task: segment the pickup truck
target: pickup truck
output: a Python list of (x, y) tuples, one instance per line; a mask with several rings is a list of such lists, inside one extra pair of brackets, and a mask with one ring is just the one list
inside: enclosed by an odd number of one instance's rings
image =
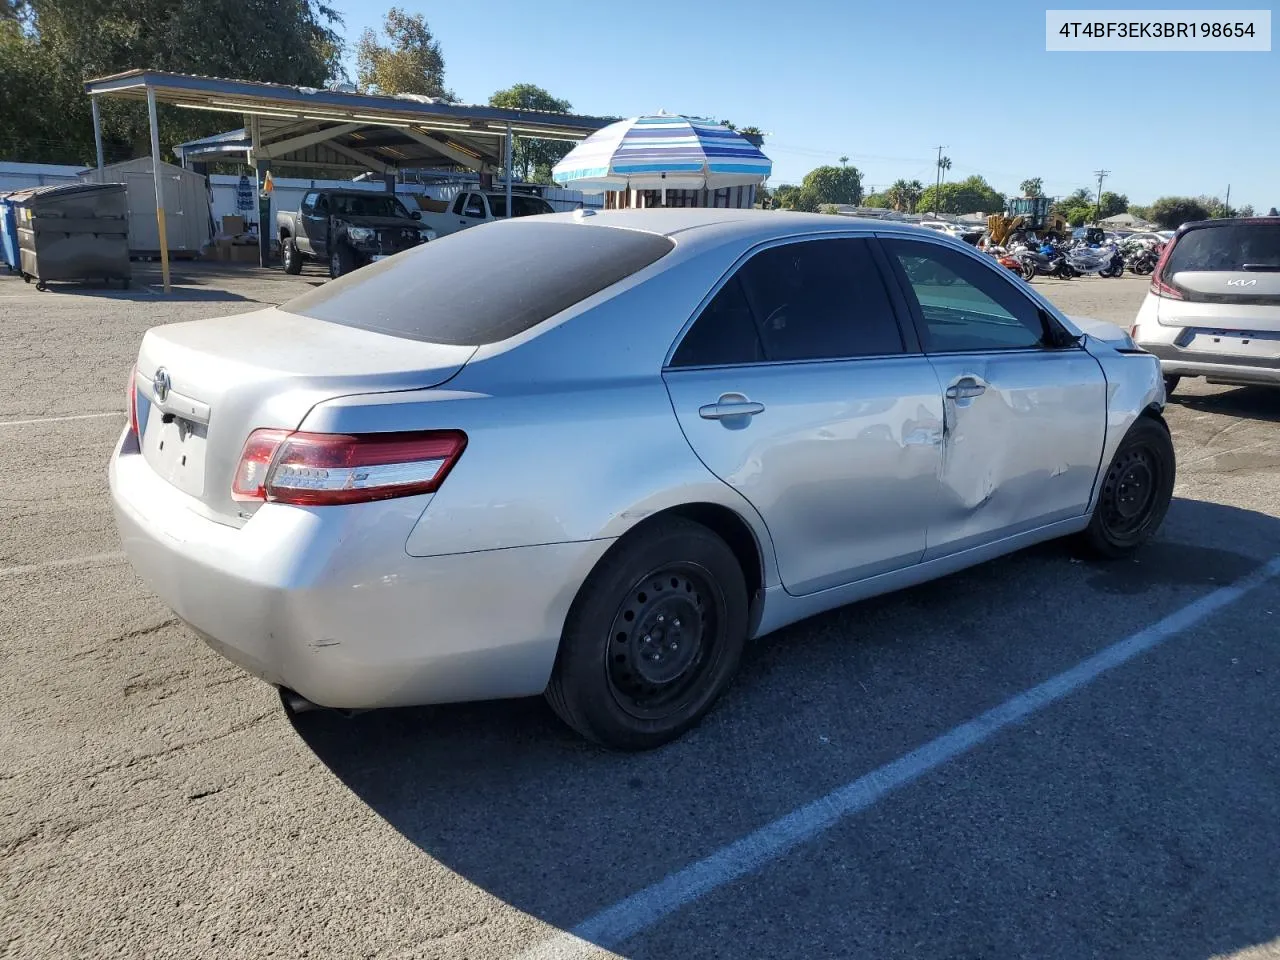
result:
[(283, 270), (297, 276), (306, 260), (328, 262), (330, 276), (335, 278), (367, 264), (436, 238), (439, 232), (421, 223), (422, 213), (409, 211), (394, 194), (352, 190), (315, 190), (305, 193), (298, 213), (278, 211), (276, 226), (282, 253)]
[[(506, 194), (502, 191), (468, 191), (461, 193), (450, 202), (446, 210), (442, 212), (423, 211), (422, 217), (425, 224), (441, 236), (457, 232), (465, 228), (506, 217)], [(512, 193), (513, 216), (518, 217), (548, 214), (555, 212), (549, 203), (541, 198), (520, 193)]]

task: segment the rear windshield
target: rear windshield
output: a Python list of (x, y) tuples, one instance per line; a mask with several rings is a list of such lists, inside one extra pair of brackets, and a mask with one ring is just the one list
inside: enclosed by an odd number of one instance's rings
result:
[(452, 345), (477, 346), (506, 340), (644, 268), (670, 251), (675, 244), (664, 236), (632, 230), (565, 222), (511, 220), (473, 227), (416, 247), (404, 254), (364, 267), (281, 305), (283, 310), (325, 321), (415, 340)]
[[(544, 199), (513, 195), (512, 200), (513, 217), (521, 217), (553, 213), (554, 211)], [(490, 208), (494, 218), (506, 218), (506, 195), (490, 195), (489, 200)]]
[(1280, 222), (1251, 224), (1247, 223), (1216, 227), (1204, 227), (1190, 230), (1178, 240), (1170, 254), (1165, 270), (1167, 275), (1188, 271), (1280, 271)]

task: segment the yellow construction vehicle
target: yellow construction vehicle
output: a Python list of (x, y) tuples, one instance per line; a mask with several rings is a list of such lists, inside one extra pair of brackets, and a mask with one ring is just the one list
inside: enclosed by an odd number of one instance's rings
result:
[(1020, 197), (1007, 200), (1005, 214), (994, 214), (987, 217), (988, 244), (1003, 246), (1012, 234), (1031, 230), (1043, 238), (1065, 239), (1071, 231), (1065, 217), (1058, 213), (1050, 213), (1052, 199), (1045, 197)]

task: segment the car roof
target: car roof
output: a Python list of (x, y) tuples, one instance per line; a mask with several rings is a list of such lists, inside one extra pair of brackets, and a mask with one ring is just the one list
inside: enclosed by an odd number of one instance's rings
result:
[(753, 209), (719, 208), (650, 208), (600, 211), (579, 211), (549, 215), (544, 218), (608, 227), (646, 231), (671, 238), (686, 249), (737, 242), (749, 245), (775, 238), (822, 233), (878, 232), (919, 235), (934, 241), (962, 243), (938, 232), (911, 224), (839, 215)]

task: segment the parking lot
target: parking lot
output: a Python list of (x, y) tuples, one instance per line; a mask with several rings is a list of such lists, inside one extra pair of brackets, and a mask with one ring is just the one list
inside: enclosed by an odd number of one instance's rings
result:
[[(178, 263), (171, 297), (140, 280), (131, 291), (34, 287), (0, 276), (0, 957), (502, 958), (523, 956), (730, 957), (1143, 958), (1280, 957), (1280, 485), (1280, 392), (1183, 382), (1167, 412), (1180, 462), (1174, 502), (1160, 537), (1129, 562), (1081, 562), (1066, 544), (1047, 544), (943, 580), (801, 622), (750, 647), (739, 679), (705, 724), (671, 747), (643, 755), (607, 754), (572, 735), (539, 699), (289, 721), (272, 690), (211, 653), (136, 579), (120, 553), (108, 506), (106, 462), (123, 424), (124, 381), (145, 328), (282, 302), (322, 277)], [(1148, 285), (1146, 279), (1035, 281), (1065, 311), (1129, 324)]]

